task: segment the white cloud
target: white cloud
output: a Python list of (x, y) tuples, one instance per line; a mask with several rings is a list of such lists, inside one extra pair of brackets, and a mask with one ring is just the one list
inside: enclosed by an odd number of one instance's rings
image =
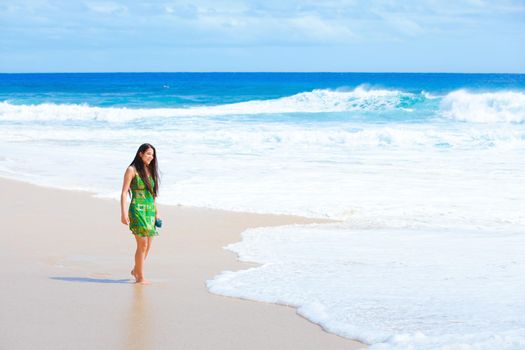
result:
[(436, 38), (453, 41), (455, 37), (474, 37), (488, 33), (496, 36), (498, 31), (517, 32), (524, 27), (524, 8), (523, 1), (505, 1), (491, 2), (480, 0), (439, 1), (435, 0), (406, 1), (382, 0), (369, 1), (359, 0), (327, 0), (323, 1), (305, 0), (253, 0), (249, 1), (221, 0), (163, 0), (123, 1), (85, 0), (81, 2), (65, 2), (57, 0), (3, 0), (0, 4), (0, 29), (8, 34), (0, 42), (5, 47), (44, 47), (48, 45), (67, 48), (89, 47), (95, 44), (99, 47), (140, 46), (201, 47), (312, 46), (378, 45), (404, 42), (409, 44)]

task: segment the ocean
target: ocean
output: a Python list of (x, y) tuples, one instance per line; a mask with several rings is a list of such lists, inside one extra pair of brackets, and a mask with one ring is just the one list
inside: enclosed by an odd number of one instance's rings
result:
[(226, 247), (244, 260), (262, 264), (258, 267), (236, 272), (226, 270), (206, 283), (212, 293), (295, 306), (300, 314), (331, 332), (372, 344), (371, 349), (525, 349), (525, 119), (525, 74), (291, 73), (88, 73), (84, 74), (0, 74), (0, 176), (51, 187), (91, 191), (98, 197), (118, 199), (124, 172), (141, 142), (155, 145), (162, 177), (159, 203), (262, 213), (290, 214), (335, 220), (333, 224), (297, 225), (244, 231), (242, 240)]

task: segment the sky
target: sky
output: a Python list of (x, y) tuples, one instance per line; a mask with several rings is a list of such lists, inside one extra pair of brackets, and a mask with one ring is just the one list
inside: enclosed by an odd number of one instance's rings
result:
[(384, 0), (314, 0), (275, 0), (235, 1), (231, 0), (149, 1), (0, 0), (0, 72), (223, 72), (298, 72), (494, 72), (525, 73), (525, 1), (443, 0), (398, 1)]

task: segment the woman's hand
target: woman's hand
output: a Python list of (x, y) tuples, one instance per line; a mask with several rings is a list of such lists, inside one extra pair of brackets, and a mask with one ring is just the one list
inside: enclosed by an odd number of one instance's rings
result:
[(129, 226), (129, 218), (127, 214), (121, 214), (121, 223), (125, 225)]

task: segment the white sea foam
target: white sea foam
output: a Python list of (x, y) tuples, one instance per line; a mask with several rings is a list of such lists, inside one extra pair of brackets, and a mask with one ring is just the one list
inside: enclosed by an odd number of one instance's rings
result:
[(494, 92), (476, 93), (463, 90), (458, 90), (447, 94), (441, 102), (441, 109), (443, 117), (461, 121), (486, 123), (503, 122), (523, 123), (525, 120), (525, 93), (509, 91), (503, 92)]
[(442, 98), (444, 96), (435, 94), (426, 91), (422, 91), (421, 93), (425, 98), (430, 100)]
[(18, 125), (4, 126), (1, 131), (2, 141), (8, 142), (72, 143), (76, 142), (85, 144), (96, 143), (110, 144), (145, 138), (160, 139), (164, 145), (169, 144), (180, 146), (187, 144), (196, 145), (204, 143), (214, 144), (226, 153), (250, 150), (257, 153), (263, 153), (270, 149), (288, 150), (295, 148), (303, 149), (306, 145), (328, 155), (373, 148), (405, 150), (454, 148), (452, 149), (473, 150), (494, 148), (513, 149), (525, 146), (525, 129), (509, 126), (497, 128), (481, 125), (474, 128), (467, 125), (448, 128), (435, 124), (416, 125), (412, 124), (380, 125), (367, 125), (356, 123), (325, 123), (321, 125), (313, 125), (281, 124), (277, 127), (266, 124), (245, 124), (241, 122), (231, 122), (226, 126), (219, 122), (197, 123), (192, 121), (175, 125), (167, 125), (163, 128), (145, 129), (131, 127), (127, 128), (98, 128), (66, 127), (54, 125), (26, 126), (22, 127)]
[[(496, 129), (484, 124), (473, 126), (460, 124), (450, 128), (440, 124), (370, 125), (350, 123), (320, 124), (252, 123), (232, 122), (225, 124), (203, 120), (176, 124), (163, 129), (116, 128), (112, 127), (94, 128), (49, 125), (17, 126), (2, 127), (0, 141), (2, 150), (16, 158), (16, 162), (0, 160), (0, 172), (34, 180), (41, 184), (71, 188), (90, 189), (104, 196), (119, 188), (120, 174), (127, 164), (139, 140), (148, 141), (158, 146), (161, 168), (166, 175), (161, 202), (245, 211), (302, 215), (312, 217), (326, 217), (344, 220), (352, 217), (355, 227), (411, 227), (415, 225), (468, 225), (496, 226), (502, 223), (517, 224), (525, 222), (525, 216), (513, 206), (525, 205), (525, 194), (519, 191), (523, 180), (523, 166), (519, 159), (525, 146), (525, 129), (520, 126), (507, 125)], [(46, 157), (34, 157), (35, 147)], [(104, 169), (106, 176), (101, 173), (96, 169)]]
[(369, 349), (416, 349), (420, 350), (453, 349), (485, 349), (514, 350), (522, 349), (525, 344), (525, 300), (522, 295), (525, 288), (525, 255), (521, 254), (525, 246), (525, 235), (523, 231), (424, 230), (355, 230), (348, 224), (334, 224), (252, 229), (244, 232), (242, 241), (225, 247), (239, 255), (241, 261), (259, 262), (262, 266), (235, 272), (229, 271), (223, 272), (207, 283), (209, 290), (218, 294), (295, 306), (300, 314), (334, 333), (373, 344)]

